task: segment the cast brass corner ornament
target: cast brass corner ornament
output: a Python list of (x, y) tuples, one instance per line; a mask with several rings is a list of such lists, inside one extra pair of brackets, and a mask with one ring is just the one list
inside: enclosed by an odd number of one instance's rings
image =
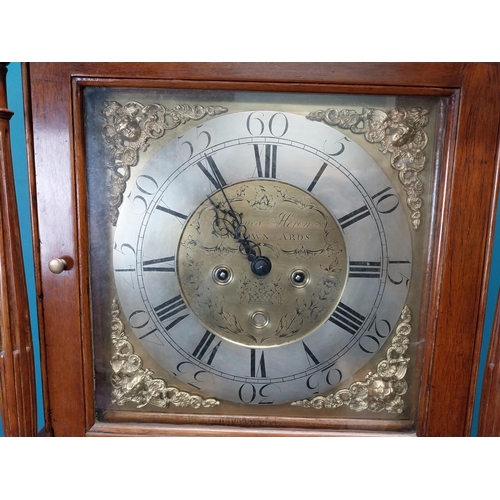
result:
[(351, 109), (336, 110), (332, 108), (310, 112), (307, 118), (314, 121), (322, 121), (331, 126), (336, 126), (342, 129), (347, 129), (356, 134), (364, 134), (365, 139), (371, 143), (380, 143), (379, 150), (385, 154), (391, 153), (390, 163), (392, 168), (398, 172), (399, 180), (405, 190), (407, 197), (407, 204), (411, 211), (410, 219), (412, 227), (416, 230), (420, 226), (422, 201), (423, 185), (418, 176), (425, 166), (426, 159), (423, 151), (428, 141), (427, 133), (423, 130), (429, 121), (428, 117), (429, 109), (417, 107), (408, 110), (403, 107), (397, 107), (386, 112), (377, 109), (363, 108), (361, 113)]
[(345, 405), (351, 410), (358, 412), (365, 410), (372, 412), (386, 411), (390, 413), (402, 413), (404, 406), (404, 402), (401, 396), (407, 392), (408, 386), (404, 379), (410, 359), (403, 356), (409, 345), (409, 335), (411, 331), (411, 313), (409, 307), (405, 306), (400, 316), (401, 320), (397, 327), (391, 345), (386, 352), (386, 358), (377, 363), (377, 373), (367, 372), (364, 382), (355, 382), (348, 388), (330, 394), (292, 402), (291, 405), (307, 408), (322, 409), (334, 409)]
[(227, 112), (227, 108), (220, 106), (209, 106), (181, 104), (171, 109), (167, 109), (160, 104), (144, 105), (136, 101), (130, 101), (123, 105), (116, 101), (104, 101), (104, 108), (102, 112), (106, 122), (102, 129), (102, 137), (106, 146), (105, 166), (111, 171), (111, 178), (109, 184), (109, 191), (111, 195), (110, 206), (110, 222), (116, 226), (119, 205), (121, 205), (127, 182), (130, 177), (130, 168), (136, 166), (139, 160), (139, 151), (147, 151), (149, 139), (157, 139), (163, 136), (166, 130), (171, 130), (191, 120), (199, 120), (207, 116), (214, 116)]
[(111, 376), (111, 383), (113, 387), (111, 395), (111, 402), (120, 406), (130, 403), (134, 403), (138, 409), (150, 404), (158, 407), (165, 408), (171, 406), (196, 409), (201, 408), (209, 408), (219, 405), (219, 401), (213, 398), (204, 399), (200, 396), (191, 394), (172, 386), (168, 386), (164, 380), (157, 378), (153, 378), (153, 371), (142, 368), (142, 359), (135, 353), (132, 344), (128, 341), (123, 323), (118, 316), (120, 312), (117, 300), (113, 300), (111, 312), (112, 317), (111, 326), (111, 337), (115, 350), (110, 362), (113, 372)]

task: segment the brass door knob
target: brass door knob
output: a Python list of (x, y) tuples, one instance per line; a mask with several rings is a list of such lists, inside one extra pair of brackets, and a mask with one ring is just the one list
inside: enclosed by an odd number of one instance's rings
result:
[(60, 258), (55, 258), (51, 260), (50, 261), (48, 265), (50, 271), (55, 274), (59, 274), (63, 272), (67, 267), (67, 263), (64, 259)]

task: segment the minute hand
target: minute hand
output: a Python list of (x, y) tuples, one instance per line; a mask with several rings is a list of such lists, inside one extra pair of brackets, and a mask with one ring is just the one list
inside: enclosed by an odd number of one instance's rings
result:
[(226, 210), (221, 208), (220, 204), (216, 204), (210, 197), (208, 197), (215, 213), (214, 229), (219, 235), (224, 236), (231, 235), (240, 245), (239, 251), (246, 256), (249, 261), (255, 260), (260, 253), (260, 249), (257, 244), (248, 239), (246, 226), (243, 223), (242, 218), (242, 214), (235, 212), (228, 199), (223, 189), (221, 188), (223, 195), (230, 210)]
[[(250, 264), (252, 272), (258, 276), (266, 276), (271, 270), (271, 261), (266, 257), (261, 255), (260, 246), (247, 237), (247, 228), (243, 223), (242, 214), (235, 211), (220, 181), (219, 186), (229, 210), (224, 210), (209, 197), (208, 198), (214, 209), (215, 213), (214, 229), (221, 235), (226, 235), (230, 234), (239, 244), (239, 251), (246, 257)], [(223, 217), (219, 217), (219, 213), (223, 213)]]

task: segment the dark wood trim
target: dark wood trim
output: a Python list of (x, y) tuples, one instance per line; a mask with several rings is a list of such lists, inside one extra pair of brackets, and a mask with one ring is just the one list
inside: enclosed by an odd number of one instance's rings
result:
[[(352, 429), (348, 427), (344, 430), (307, 429), (287, 428), (242, 427), (199, 425), (165, 424), (150, 423), (146, 424), (118, 423), (104, 423), (100, 422), (93, 425), (87, 432), (85, 436), (94, 437), (104, 436), (109, 437), (139, 436), (146, 437), (156, 436), (197, 437), (301, 437), (305, 435), (312, 437), (388, 437), (388, 433), (383, 430), (368, 431)], [(390, 437), (414, 437), (415, 433), (399, 432), (390, 432)]]
[(11, 151), (9, 121), (13, 113), (7, 109), (6, 80), (7, 68), (5, 63), (0, 63), (0, 410), (2, 417), (3, 428), (5, 436), (37, 436), (36, 401), (33, 351), (29, 311), (17, 208)]
[(457, 131), (456, 123), (458, 122), (461, 91), (457, 90), (448, 103), (446, 112), (447, 116), (442, 120), (446, 127), (446, 133), (438, 149), (437, 163), (435, 169), (434, 190), (436, 194), (434, 201), (433, 211), (435, 219), (431, 225), (428, 246), (426, 250), (428, 258), (424, 272), (428, 284), (422, 290), (429, 290), (428, 294), (423, 293), (419, 323), (420, 327), (416, 365), (422, 372), (416, 374), (416, 380), (421, 376), (420, 394), (415, 394), (420, 400), (416, 402), (418, 427), (417, 431), (419, 435), (426, 435), (427, 416), (432, 379), (432, 368), (434, 359), (438, 318), (436, 311), (440, 301), (442, 277), (445, 264), (445, 253), (447, 232), (449, 225), (450, 188), (453, 176), (453, 168), (456, 149)]
[(319, 432), (326, 430), (338, 432), (342, 432), (348, 429), (353, 432), (396, 432), (410, 434), (415, 431), (412, 420), (388, 420), (384, 419), (372, 420), (365, 418), (350, 419), (346, 417), (342, 418), (329, 418), (323, 414), (313, 419), (306, 417), (291, 416), (287, 417), (279, 416), (273, 418), (261, 415), (234, 415), (228, 416), (224, 415), (167, 413), (157, 412), (144, 412), (139, 413), (128, 410), (109, 410), (99, 417), (99, 423), (110, 426), (114, 424), (140, 425), (152, 424), (157, 425), (176, 425), (187, 429), (197, 426), (211, 426), (215, 429), (219, 428), (233, 428), (236, 433), (248, 428), (259, 430), (263, 432), (287, 432), (293, 430), (294, 433), (300, 432), (307, 434), (312, 430)]
[(117, 79), (93, 77), (73, 77), (73, 81), (80, 87), (135, 87), (161, 89), (166, 87), (171, 88), (209, 89), (225, 90), (266, 91), (294, 92), (300, 88), (301, 92), (317, 93), (358, 94), (387, 95), (390, 86), (390, 95), (399, 95), (450, 96), (457, 90), (453, 88), (382, 85), (346, 85), (330, 83), (302, 83), (276, 82), (263, 84), (263, 82), (214, 80), (210, 81), (182, 80), (175, 79), (165, 80), (146, 80), (138, 78), (132, 79)]
[[(26, 80), (30, 86), (28, 99), (32, 142), (30, 148), (29, 164), (34, 212), (38, 216), (34, 223), (34, 233), (37, 237), (37, 248), (34, 254), (39, 306), (39, 330), (41, 350), (41, 363), (43, 368), (44, 400), (47, 435), (82, 436), (86, 428), (84, 402), (82, 341), (80, 308), (76, 305), (80, 303), (78, 266), (74, 265), (60, 275), (51, 274), (47, 266), (52, 258), (63, 257), (70, 261), (79, 253), (75, 241), (77, 237), (76, 223), (73, 139), (71, 108), (71, 84), (65, 73), (66, 64), (45, 65), (48, 71), (39, 79), (32, 69), (32, 64), (25, 64)], [(62, 325), (71, 325), (71, 335), (61, 336)], [(71, 404), (60, 399), (57, 394), (71, 395)], [(44, 189), (48, 196), (42, 197), (36, 194)], [(33, 97), (33, 88), (38, 88), (38, 96)], [(75, 239), (66, 238), (70, 233)], [(61, 295), (62, 289), (69, 292)]]
[(460, 101), (458, 130), (452, 176), (450, 180), (448, 211), (442, 250), (444, 266), (441, 282), (439, 304), (434, 308), (437, 322), (433, 361), (430, 371), (428, 407), (422, 434), (434, 436), (461, 436), (470, 434), (487, 290), (487, 275), (490, 265), (491, 243), (491, 221), (494, 216), (498, 183), (497, 156), (500, 119), (500, 102), (498, 95), (500, 84), (500, 65), (486, 64), (467, 64), (465, 68)]
[[(458, 88), (462, 85), (463, 74), (467, 63), (297, 63), (270, 62), (258, 63), (251, 62), (241, 63), (232, 62), (224, 63), (110, 63), (72, 62), (70, 63), (58, 63), (63, 73), (70, 77), (88, 77), (153, 80), (216, 81), (261, 82), (265, 88), (270, 79), (277, 83), (316, 84), (339, 84), (352, 86), (367, 85)], [(33, 63), (42, 66), (46, 63)]]
[(46, 349), (43, 332), (44, 319), (43, 298), (43, 291), (40, 276), (41, 270), (38, 264), (40, 261), (40, 240), (38, 218), (38, 207), (36, 193), (37, 191), (35, 169), (35, 161), (31, 99), (30, 86), (30, 76), (28, 64), (22, 63), (22, 70), (23, 96), (24, 105), (27, 163), (28, 167), (28, 179), (30, 198), (31, 223), (33, 243), (33, 255), (35, 266), (35, 287), (37, 311), (38, 329), (41, 364), (42, 392), (44, 404), (44, 420), (45, 424), (44, 428), (41, 432), (44, 436), (48, 436), (52, 435), (51, 427), (51, 418), (50, 411), (45, 402), (49, 400), (47, 382), (47, 366), (45, 362)]

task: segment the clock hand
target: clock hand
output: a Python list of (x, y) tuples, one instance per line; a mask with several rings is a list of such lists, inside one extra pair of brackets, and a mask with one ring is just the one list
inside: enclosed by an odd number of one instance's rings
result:
[[(250, 263), (252, 272), (258, 276), (266, 276), (271, 270), (271, 262), (269, 258), (261, 255), (260, 248), (258, 244), (250, 240), (247, 236), (247, 228), (242, 222), (242, 214), (238, 214), (232, 207), (230, 202), (222, 186), (219, 184), (224, 197), (230, 210), (224, 210), (212, 200), (210, 196), (207, 196), (214, 209), (215, 213), (214, 230), (221, 235), (226, 236), (229, 234), (239, 243), (239, 250), (247, 259)], [(225, 214), (223, 217), (219, 217), (219, 213)], [(226, 217), (230, 217), (229, 221)]]
[[(225, 216), (229, 216), (231, 220), (229, 222), (224, 216), (221, 220), (227, 235), (227, 233), (231, 233), (234, 238), (240, 243), (240, 251), (246, 256), (249, 261), (253, 261), (257, 255), (256, 248), (260, 256), (260, 249), (258, 245), (248, 239), (246, 235), (247, 231), (246, 227), (242, 222), (242, 214), (238, 214), (233, 208), (226, 193), (214, 166), (207, 158), (207, 162), (221, 191), (229, 209), (228, 211), (220, 208), (220, 204), (216, 206), (209, 196), (210, 201), (215, 208), (216, 216), (215, 223), (220, 231), (218, 215), (218, 211), (222, 212)], [(228, 229), (228, 224), (233, 230)]]
[[(231, 210), (226, 210), (221, 208), (220, 204), (216, 204), (209, 196), (208, 198), (213, 207), (215, 214), (214, 228), (215, 232), (222, 236), (231, 235), (240, 245), (240, 252), (242, 253), (251, 261), (257, 258), (258, 253), (260, 257), (260, 250), (259, 245), (248, 239), (246, 226), (242, 222), (241, 214), (236, 213), (232, 208), (226, 196), (224, 196)], [(220, 217), (219, 213), (223, 213), (223, 217)], [(222, 187), (220, 191), (224, 192)]]

